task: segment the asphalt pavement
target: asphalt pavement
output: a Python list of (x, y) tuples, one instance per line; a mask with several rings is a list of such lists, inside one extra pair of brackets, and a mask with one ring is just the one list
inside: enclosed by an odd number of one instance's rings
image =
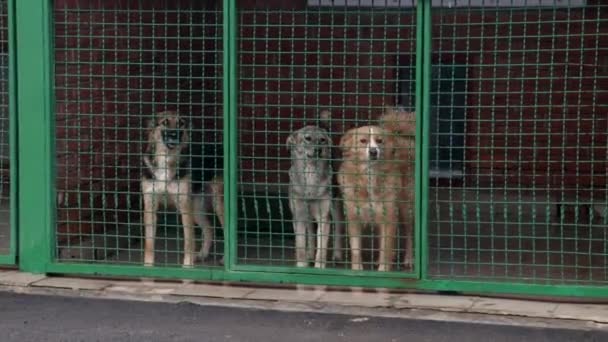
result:
[(231, 341), (279, 341), (284, 342), (317, 341), (447, 341), (455, 342), (499, 341), (608, 341), (608, 332), (593, 330), (577, 330), (556, 328), (545, 328), (454, 322), (441, 322), (425, 320), (314, 313), (285, 312), (198, 305), (187, 303), (160, 303), (118, 300), (0, 293), (0, 341)]

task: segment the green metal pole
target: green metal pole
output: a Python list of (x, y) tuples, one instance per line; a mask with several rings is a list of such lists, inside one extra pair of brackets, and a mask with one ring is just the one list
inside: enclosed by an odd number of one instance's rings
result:
[(52, 255), (51, 243), (53, 239), (53, 211), (54, 205), (52, 185), (54, 172), (52, 167), (53, 145), (53, 133), (51, 129), (53, 120), (53, 90), (51, 3), (46, 0), (18, 0), (15, 5), (16, 22), (17, 72), (17, 111), (18, 122), (25, 123), (18, 126), (18, 176), (16, 180), (19, 191), (18, 205), (19, 239), (19, 265), (21, 270), (36, 273), (44, 273)]
[(224, 92), (223, 97), (224, 125), (226, 125), (223, 130), (225, 144), (223, 149), (229, 153), (224, 159), (224, 168), (225, 205), (227, 218), (226, 223), (224, 258), (225, 266), (227, 270), (233, 269), (236, 262), (238, 233), (237, 225), (238, 221), (237, 210), (237, 145), (238, 141), (237, 134), (237, 90), (236, 86), (237, 74), (237, 57), (236, 44), (237, 36), (236, 32), (237, 13), (235, 0), (225, 0), (223, 3), (223, 67), (224, 79), (223, 84)]
[(426, 279), (428, 272), (428, 200), (429, 178), (429, 161), (430, 107), (431, 63), (432, 35), (431, 0), (424, 0), (417, 3), (417, 40), (416, 63), (416, 101), (415, 105), (417, 116), (417, 138), (416, 151), (417, 161), (415, 177), (416, 187), (416, 211), (418, 215), (416, 222), (416, 258), (419, 272), (418, 276), (422, 279)]

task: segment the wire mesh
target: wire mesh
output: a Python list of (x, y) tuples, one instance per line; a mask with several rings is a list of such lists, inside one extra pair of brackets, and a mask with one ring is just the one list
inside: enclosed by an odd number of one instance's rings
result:
[[(606, 282), (608, 210), (607, 19), (608, 6), (597, 1), (575, 2), (460, 1), (432, 1), (432, 36), (430, 81), (429, 138), (430, 187), (428, 191), (428, 231), (428, 276), (432, 279), (464, 279), (551, 284), (594, 284)], [(411, 114), (420, 85), (416, 83), (416, 9), (408, 2), (249, 1), (238, 1), (237, 37), (238, 76), (237, 141), (237, 179), (228, 179), (236, 197), (236, 266), (300, 266), (413, 272), (407, 225), (414, 222), (415, 158), (416, 124)], [(159, 145), (167, 152), (171, 132), (183, 132), (180, 121), (154, 121), (152, 128), (161, 127), (150, 149), (147, 122), (163, 111), (176, 109), (191, 126), (189, 148), (179, 152), (188, 161), (207, 156), (214, 164), (169, 164), (194, 178), (203, 176), (205, 193), (212, 193), (211, 176), (221, 174), (222, 104), (222, 2), (158, 1), (95, 2), (55, 1), (56, 189), (57, 196), (56, 255), (57, 260), (133, 264), (151, 263), (145, 256), (144, 221), (157, 222), (154, 259), (156, 265), (187, 265), (184, 222), (190, 222), (177, 209), (146, 210), (141, 177), (159, 180), (167, 166), (158, 164)], [(211, 203), (195, 212), (206, 213), (216, 231), (213, 237), (203, 237), (196, 228), (195, 249), (212, 240), (210, 256), (197, 265), (216, 266), (222, 263), (221, 211)], [(168, 181), (162, 181), (160, 205), (184, 196), (166, 196)], [(397, 122), (380, 120), (393, 107)], [(327, 238), (328, 254), (315, 250)], [(193, 205), (201, 197), (185, 196)], [(394, 258), (380, 253), (394, 250)]]
[[(413, 215), (413, 176), (401, 178), (398, 168), (414, 169), (414, 131), (395, 147), (405, 158), (401, 164), (392, 157), (383, 157), (374, 168), (389, 167), (391, 176), (373, 169), (359, 180), (373, 174), (379, 181), (364, 189), (380, 193), (398, 192), (391, 197), (380, 196), (376, 199), (353, 197), (344, 202), (342, 194), (358, 187), (355, 181), (347, 181), (341, 186), (337, 175), (344, 162), (340, 141), (347, 131), (357, 127), (380, 125), (379, 118), (387, 107), (402, 107), (398, 112), (413, 110), (414, 74), (416, 39), (416, 10), (412, 7), (397, 8), (386, 6), (319, 6), (319, 1), (276, 2), (272, 1), (239, 1), (238, 36), (239, 90), (238, 109), (238, 220), (237, 263), (243, 265), (300, 266), (342, 268), (351, 269), (348, 226), (373, 224), (355, 235), (362, 238), (363, 269), (412, 271), (412, 266), (405, 263), (404, 225)], [(375, 222), (355, 214), (348, 220), (348, 211), (369, 211), (372, 203), (378, 214)], [(385, 250), (395, 252), (395, 258), (380, 258), (380, 231), (386, 231), (387, 243)], [(405, 209), (407, 217), (403, 219), (385, 212), (395, 205)], [(353, 173), (352, 168), (369, 164), (362, 160), (359, 164), (343, 169), (343, 174)], [(318, 249), (323, 250), (323, 237), (328, 238), (326, 255), (318, 254)], [(381, 137), (369, 136), (370, 143), (377, 143)], [(416, 127), (404, 117), (402, 123)], [(331, 148), (325, 145), (331, 139)]]
[(8, 2), (3, 0), (0, 3), (0, 255), (7, 255), (11, 254), (11, 227), (10, 216), (11, 212), (10, 205), (10, 161), (9, 138), (9, 119), (10, 115), (9, 108), (10, 104), (9, 101), (9, 49)]
[(485, 6), (448, 8), (448, 1), (443, 1), (444, 6), (433, 7), (433, 82), (431, 98), (431, 115), (436, 124), (431, 126), (431, 186), (429, 194), (429, 275), (436, 279), (466, 279), (554, 284), (605, 284), (608, 280), (608, 246), (607, 242), (608, 214), (607, 136), (608, 128), (607, 86), (608, 6), (599, 1), (546, 1), (510, 6), (508, 1)]
[[(218, 231), (206, 241), (213, 241), (208, 257), (196, 265), (217, 266), (221, 259), (223, 246), (218, 217), (209, 202), (201, 193), (209, 193), (213, 176), (222, 174), (222, 96), (221, 92), (222, 30), (221, 2), (188, 0), (158, 1), (60, 1), (54, 1), (56, 125), (55, 131), (57, 212), (55, 237), (56, 259), (61, 262), (69, 261), (168, 266), (191, 266), (193, 254), (202, 247), (200, 226), (195, 229), (195, 249), (183, 240), (191, 241), (189, 229), (192, 218), (198, 224), (203, 214)], [(146, 224), (156, 229), (150, 255), (144, 256)], [(161, 119), (164, 111), (173, 111), (166, 122)], [(150, 207), (145, 207), (145, 198), (151, 198)]]

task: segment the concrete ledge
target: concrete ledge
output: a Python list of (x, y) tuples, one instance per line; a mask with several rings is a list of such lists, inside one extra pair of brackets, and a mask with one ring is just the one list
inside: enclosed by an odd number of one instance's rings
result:
[(71, 296), (139, 300), (145, 301), (188, 302), (205, 305), (235, 306), (296, 311), (310, 311), (359, 314), (398, 317), (412, 315), (420, 319), (445, 319), (449, 316), (451, 320), (465, 319), (469, 315), (481, 315), (494, 323), (507, 321), (512, 322), (514, 318), (524, 319), (517, 324), (536, 324), (540, 321), (529, 320), (560, 320), (560, 327), (567, 322), (581, 324), (585, 327), (608, 329), (608, 305), (599, 305), (543, 302), (538, 301), (426, 294), (404, 294), (385, 291), (367, 292), (355, 289), (348, 291), (331, 291), (323, 286), (301, 286), (294, 289), (241, 286), (235, 286), (223, 284), (203, 284), (188, 282), (163, 282), (97, 279), (68, 277), (49, 277), (13, 271), (0, 271), (0, 290), (15, 292)]

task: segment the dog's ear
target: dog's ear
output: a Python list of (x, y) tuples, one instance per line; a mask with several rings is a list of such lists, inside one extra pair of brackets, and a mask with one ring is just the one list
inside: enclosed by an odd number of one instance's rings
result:
[(344, 152), (348, 151), (351, 147), (354, 136), (354, 132), (351, 130), (352, 131), (348, 131), (341, 137), (339, 145), (342, 151)]
[(287, 148), (291, 151), (292, 148), (297, 144), (297, 140), (298, 132), (294, 132), (290, 134), (286, 141)]
[(150, 118), (145, 121), (145, 125), (147, 130), (151, 130), (155, 128), (156, 124), (156, 118), (152, 117), (153, 118)]
[(145, 123), (146, 127), (144, 133), (145, 131), (145, 137), (148, 141), (149, 144), (153, 139), (154, 132), (156, 128), (156, 119), (157, 118), (154, 117), (147, 119)]
[[(141, 137), (147, 141), (145, 149), (146, 153), (154, 154), (154, 138), (155, 122), (156, 122), (155, 118), (150, 118), (145, 121), (145, 130), (141, 131), (144, 135), (145, 136)], [(147, 159), (145, 163), (148, 163)]]
[(191, 121), (189, 116), (179, 116), (178, 119), (178, 126), (183, 127), (183, 128), (188, 130), (191, 129)]

